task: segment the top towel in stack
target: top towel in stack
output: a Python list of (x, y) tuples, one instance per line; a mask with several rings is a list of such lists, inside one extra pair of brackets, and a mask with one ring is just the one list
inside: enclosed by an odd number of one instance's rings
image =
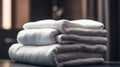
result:
[(104, 55), (107, 51), (107, 45), (106, 47), (107, 41), (107, 36), (106, 38), (107, 32), (108, 31), (104, 30), (104, 25), (101, 23), (96, 21), (85, 19), (81, 20), (77, 20), (69, 21), (64, 19), (62, 20), (57, 20), (59, 21), (51, 20), (43, 20), (35, 22), (30, 22), (23, 25), (24, 30), (20, 31), (17, 36), (17, 40), (19, 44), (14, 44), (10, 47), (9, 52), (10, 58), (17, 61), (22, 62), (35, 64), (51, 66), (67, 66), (85, 64), (102, 63), (104, 60)]
[(64, 19), (62, 20), (57, 20), (59, 21), (51, 20), (42, 20), (35, 22), (30, 22), (23, 25), (23, 28), (26, 29), (35, 29), (50, 28), (57, 29), (58, 31), (62, 33), (66, 33), (67, 29), (72, 29), (70, 28), (74, 29), (78, 28), (83, 29), (89, 29), (98, 30), (102, 30), (104, 27), (105, 26), (101, 23), (96, 21), (85, 19), (80, 20), (76, 20), (70, 21)]

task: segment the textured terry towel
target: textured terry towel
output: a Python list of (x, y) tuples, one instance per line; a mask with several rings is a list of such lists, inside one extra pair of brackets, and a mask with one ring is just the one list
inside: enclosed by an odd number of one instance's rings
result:
[[(78, 58), (78, 57), (75, 59), (74, 58), (69, 60), (67, 57), (67, 60), (69, 61), (65, 61), (66, 59), (66, 57), (65, 59), (63, 54), (63, 59), (65, 60), (59, 60), (64, 62), (60, 62), (59, 63), (57, 56), (56, 58), (57, 54), (56, 56), (57, 52), (56, 54), (57, 50), (56, 47), (57, 47), (61, 46), (57, 44), (55, 45), (43, 46), (37, 47), (39, 46), (24, 46), (20, 44), (13, 44), (9, 49), (9, 55), (11, 59), (17, 61), (27, 63), (36, 64), (40, 65), (53, 66), (60, 66), (61, 64), (62, 63), (66, 63), (72, 60), (78, 60), (76, 59), (79, 58), (77, 59), (83, 58), (81, 56)], [(98, 63), (102, 63), (103, 61), (104, 60), (101, 61), (100, 59), (96, 58), (96, 59)], [(91, 63), (94, 63), (92, 64), (97, 63), (93, 60), (91, 60)], [(88, 59), (86, 58), (85, 58), (81, 60), (81, 62), (85, 61), (85, 59)], [(87, 61), (84, 63), (86, 64), (87, 62)], [(88, 61), (90, 61), (89, 59)], [(84, 64), (83, 62), (82, 64)]]
[(103, 58), (104, 56), (105, 55), (101, 53), (97, 53), (87, 52), (67, 52), (69, 53), (64, 53), (56, 54), (56, 59), (57, 57), (58, 62), (62, 62), (67, 61), (74, 59), (79, 59), (92, 58)]
[[(88, 29), (103, 29), (104, 27), (104, 25), (100, 22), (88, 19), (83, 19), (79, 20), (75, 20), (69, 21), (67, 22), (78, 24), (81, 28)], [(78, 28), (79, 28), (79, 27), (78, 26)]]
[(107, 46), (98, 44), (94, 45), (82, 44), (65, 44), (67, 45), (62, 45), (58, 47), (56, 47), (57, 49), (57, 53), (65, 53), (70, 52), (83, 51), (88, 52), (101, 53), (106, 53), (108, 49), (107, 50)]
[(58, 30), (62, 33), (65, 33), (65, 30), (69, 28), (77, 28), (90, 29), (99, 29), (100, 30), (104, 28), (104, 25), (101, 23), (96, 21), (90, 20), (85, 19), (87, 20), (81, 20), (73, 22), (75, 21), (73, 21), (71, 22), (67, 20), (63, 19), (64, 20), (57, 20), (59, 21), (51, 20), (39, 20), (41, 21), (33, 22), (25, 23), (23, 26), (24, 29), (34, 29), (47, 28), (53, 28)]
[[(94, 64), (103, 63), (104, 59), (102, 58), (87, 58), (85, 59), (78, 59), (65, 62), (62, 63), (58, 66), (63, 67), (65, 67), (68, 66), (66, 67), (71, 66), (69, 67), (80, 65), (90, 64)], [(81, 67), (82, 67), (82, 66), (81, 65)]]
[(96, 44), (105, 44), (106, 46), (107, 42), (107, 37), (93, 36), (83, 36), (72, 34), (61, 34), (57, 36), (56, 35), (56, 39), (58, 43), (63, 44), (63, 41), (80, 41), (78, 42), (83, 43)]
[(105, 30), (97, 30), (87, 29), (75, 28), (68, 28), (70, 29), (66, 29), (66, 33), (69, 34), (74, 34), (87, 36), (99, 36), (106, 37), (107, 35), (107, 31)]
[(28, 30), (23, 30), (18, 33), (17, 38), (18, 43), (20, 43), (26, 45), (42, 45), (55, 44), (56, 42), (55, 37), (58, 33), (59, 32), (55, 29), (32, 29)]

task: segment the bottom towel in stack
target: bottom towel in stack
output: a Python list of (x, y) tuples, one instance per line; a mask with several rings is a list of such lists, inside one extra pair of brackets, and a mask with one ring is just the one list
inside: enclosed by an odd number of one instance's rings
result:
[(93, 45), (95, 46), (84, 44), (72, 44), (68, 45), (70, 44), (62, 45), (56, 44), (45, 46), (25, 46), (21, 44), (13, 44), (9, 49), (9, 55), (11, 59), (19, 62), (29, 63), (34, 64), (47, 66), (58, 67), (69, 66), (76, 65), (87, 64), (102, 63), (104, 62), (104, 57), (103, 59), (105, 52), (106, 54), (107, 50), (106, 46), (102, 45)]

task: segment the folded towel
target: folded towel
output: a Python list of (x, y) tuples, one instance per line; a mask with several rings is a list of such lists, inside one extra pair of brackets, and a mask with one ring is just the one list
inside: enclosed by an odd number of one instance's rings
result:
[(75, 52), (61, 53), (56, 55), (58, 62), (62, 62), (67, 61), (74, 59), (79, 59), (92, 58), (100, 58), (104, 57), (104, 54), (100, 53), (96, 53), (88, 52), (77, 52), (79, 51)]
[(106, 53), (108, 49), (107, 50), (107, 46), (98, 44), (94, 45), (82, 44), (65, 44), (67, 45), (62, 45), (58, 47), (56, 47), (57, 49), (57, 53), (64, 53), (71, 52), (82, 51), (87, 52), (100, 53)]
[[(67, 21), (69, 22), (74, 24), (74, 23), (81, 27), (81, 28), (86, 29), (103, 29), (104, 27), (104, 25), (100, 22), (88, 19), (80, 19), (82, 20), (77, 20)], [(78, 28), (79, 28), (79, 27), (78, 26)]]
[(66, 33), (69, 34), (74, 34), (86, 36), (99, 36), (106, 37), (107, 35), (107, 31), (105, 30), (95, 30), (87, 29), (75, 28), (68, 28), (70, 29), (66, 29)]
[(55, 37), (58, 33), (59, 32), (55, 29), (32, 29), (28, 30), (23, 30), (18, 33), (17, 38), (18, 43), (20, 43), (26, 45), (42, 45), (55, 44), (56, 42)]
[(53, 58), (53, 53), (52, 52), (56, 47), (57, 46), (59, 45), (55, 45), (49, 46), (51, 45), (47, 46), (40, 46), (42, 47), (34, 46), (24, 46), (21, 44), (13, 44), (9, 49), (9, 55), (11, 59), (17, 61), (21, 62), (34, 64), (43, 65), (53, 66), (57, 64), (56, 63)]
[(57, 36), (56, 35), (56, 39), (58, 43), (62, 44), (64, 40), (65, 41), (79, 41), (81, 43), (96, 44), (105, 44), (106, 46), (107, 42), (107, 37), (93, 36), (83, 36), (72, 34), (61, 34)]
[[(63, 65), (63, 63), (66, 63), (72, 60), (77, 60), (81, 58), (81, 56), (79, 56), (76, 58), (69, 58), (68, 60), (68, 57), (66, 62), (66, 59), (62, 53), (62, 55), (60, 58), (60, 56), (61, 54), (57, 53), (57, 48), (55, 48), (61, 46), (58, 44), (51, 45), (45, 46), (39, 46), (41, 47), (35, 46), (24, 46), (21, 44), (14, 44), (9, 48), (9, 52), (8, 52), (11, 59), (17, 61), (27, 63), (36, 64), (40, 65), (53, 66), (57, 67)], [(83, 61), (84, 61), (86, 65), (87, 61), (88, 62), (87, 60), (86, 62), (83, 60), (87, 58), (85, 58), (80, 61), (83, 63), (81, 63), (79, 64), (84, 64)], [(91, 63), (95, 64), (93, 63), (97, 63), (91, 60)], [(101, 60), (98, 60), (98, 64), (99, 63), (103, 62), (104, 61), (99, 62)], [(61, 60), (59, 62), (59, 57)], [(58, 54), (60, 54), (58, 56), (57, 54)], [(63, 60), (61, 59), (63, 57)]]
[(23, 26), (24, 29), (34, 29), (47, 28), (53, 28), (58, 30), (59, 32), (64, 33), (65, 33), (66, 29), (71, 28), (77, 28), (90, 29), (97, 29), (98, 30), (99, 29), (100, 30), (104, 28), (104, 25), (101, 23), (96, 21), (90, 20), (83, 20), (73, 21), (69, 21), (64, 19), (62, 20), (57, 20), (59, 21), (51, 20), (42, 20), (35, 22), (33, 22), (25, 23)]
[(63, 67), (68, 67), (71, 66), (69, 67), (80, 65), (90, 64), (94, 64), (103, 63), (104, 61), (104, 59), (102, 58), (88, 58), (84, 59), (78, 59), (65, 62), (63, 62), (58, 66)]

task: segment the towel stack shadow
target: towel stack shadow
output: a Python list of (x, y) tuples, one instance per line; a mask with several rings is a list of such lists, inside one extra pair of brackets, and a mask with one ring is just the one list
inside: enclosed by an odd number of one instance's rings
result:
[(23, 30), (22, 30), (18, 33), (17, 38), (18, 43), (14, 44), (9, 48), (9, 52), (8, 52), (11, 59), (20, 62), (34, 64), (47, 66), (58, 67), (71, 66), (78, 65), (89, 64), (104, 63), (106, 54), (108, 49), (107, 46), (108, 39), (107, 38), (107, 32), (104, 28), (104, 25), (100, 22), (92, 20), (87, 19), (75, 20), (70, 21), (68, 20), (63, 19), (61, 20), (56, 20), (49, 19), (45, 20), (42, 20), (34, 22), (25, 23), (23, 26)]

